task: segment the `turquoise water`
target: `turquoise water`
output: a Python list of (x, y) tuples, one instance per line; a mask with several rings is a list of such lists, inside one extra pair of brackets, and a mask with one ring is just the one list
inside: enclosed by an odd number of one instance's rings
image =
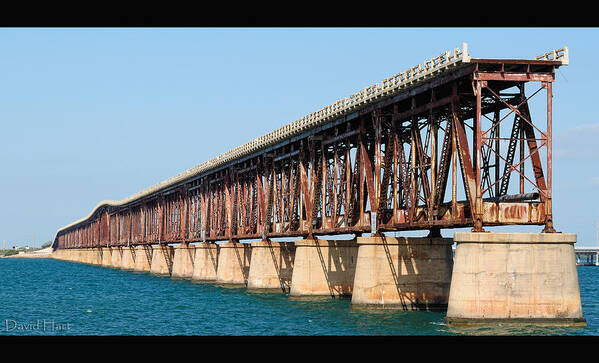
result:
[(496, 327), (492, 328), (448, 328), (443, 321), (446, 313), (440, 312), (381, 310), (358, 310), (350, 308), (350, 299), (320, 299), (314, 300), (294, 299), (279, 293), (251, 293), (242, 288), (226, 288), (207, 283), (196, 283), (191, 281), (103, 267), (49, 259), (0, 259), (0, 336), (13, 335), (170, 335), (257, 336), (406, 335), (599, 335), (599, 295), (595, 285), (599, 280), (599, 267), (589, 266), (578, 267), (583, 313), (588, 322), (585, 328)]

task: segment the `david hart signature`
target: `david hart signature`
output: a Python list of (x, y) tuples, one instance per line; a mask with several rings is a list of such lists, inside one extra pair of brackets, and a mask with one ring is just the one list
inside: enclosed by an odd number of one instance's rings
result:
[(20, 322), (15, 320), (9, 319), (4, 320), (4, 331), (9, 332), (15, 332), (22, 331), (20, 332), (31, 331), (69, 331), (72, 327), (69, 322), (63, 323), (55, 322), (53, 319), (49, 320), (43, 319), (39, 320), (39, 319), (34, 322)]

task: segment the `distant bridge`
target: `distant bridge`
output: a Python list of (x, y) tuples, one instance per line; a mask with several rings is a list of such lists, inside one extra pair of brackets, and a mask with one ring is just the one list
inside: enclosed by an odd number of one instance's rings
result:
[[(545, 233), (554, 231), (552, 213), (552, 85), (555, 69), (568, 63), (568, 49), (563, 48), (530, 60), (471, 58), (465, 43), (461, 46), (325, 107), (283, 127), (120, 201), (102, 201), (85, 217), (58, 230), (53, 249), (187, 242), (252, 239), (340, 234), (355, 234), (424, 229), (438, 236), (441, 228), (472, 227), (474, 231), (483, 231), (485, 226), (512, 225), (543, 225)], [(537, 117), (541, 122), (534, 123), (528, 103), (537, 99), (547, 111)], [(526, 83), (539, 83), (526, 95)], [(545, 148), (546, 158), (542, 160), (539, 150)]]
[(575, 247), (576, 265), (590, 265), (599, 266), (599, 247)]

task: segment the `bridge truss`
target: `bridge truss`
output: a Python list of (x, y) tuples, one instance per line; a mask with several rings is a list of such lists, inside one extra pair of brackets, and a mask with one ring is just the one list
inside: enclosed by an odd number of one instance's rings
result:
[[(372, 86), (124, 200), (102, 202), (86, 217), (57, 231), (54, 248), (81, 248), (182, 242), (303, 237), (311, 238), (315, 235), (381, 233), (386, 231), (429, 230), (436, 236), (442, 228), (472, 227), (472, 231), (484, 231), (484, 226), (513, 225), (543, 225), (543, 232), (554, 232), (552, 213), (552, 171), (551, 144), (553, 83), (557, 67), (568, 64), (568, 48), (563, 48), (530, 60), (470, 58), (466, 44)], [(531, 110), (536, 101), (542, 111), (533, 118)]]

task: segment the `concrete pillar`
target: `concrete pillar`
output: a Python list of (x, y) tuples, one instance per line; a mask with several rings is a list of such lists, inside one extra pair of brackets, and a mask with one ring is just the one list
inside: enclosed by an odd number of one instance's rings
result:
[(174, 251), (173, 247), (166, 244), (162, 244), (160, 245), (155, 245), (153, 249), (152, 258), (150, 269), (150, 273), (161, 275), (171, 275), (172, 272), (172, 268)]
[(288, 292), (290, 288), (293, 269), (293, 263), (295, 255), (295, 246), (293, 242), (283, 242), (260, 241), (251, 243), (251, 260), (248, 277), (248, 282), (247, 286), (249, 290), (268, 290), (282, 292)]
[(174, 254), (173, 261), (172, 272), (171, 276), (181, 278), (191, 278), (193, 274), (194, 267), (193, 262), (194, 262), (195, 246), (183, 243), (178, 245), (174, 246)]
[(137, 245), (134, 250), (135, 258), (135, 262), (134, 271), (142, 271), (149, 272), (151, 267), (152, 255), (153, 246), (148, 245)]
[(251, 247), (249, 244), (230, 241), (231, 242), (222, 243), (218, 245), (219, 251), (216, 282), (220, 284), (232, 286), (247, 286), (247, 282), (251, 258)]
[(362, 307), (393, 308), (408, 310), (445, 310), (448, 303), (453, 263), (451, 247), (454, 241), (450, 238), (443, 238), (389, 237), (357, 237), (358, 251), (356, 269), (353, 287), (352, 302), (352, 307)]
[(122, 255), (123, 251), (121, 247), (113, 247), (111, 251), (111, 259), (110, 266), (114, 268), (119, 268), (121, 267), (122, 259)]
[(92, 260), (93, 250), (92, 248), (85, 248), (82, 257), (82, 262), (88, 264), (92, 264)]
[(595, 254), (595, 265), (598, 266), (599, 266), (599, 252)]
[(73, 259), (71, 259), (75, 262), (81, 262), (83, 257), (83, 250), (81, 249), (77, 249), (73, 251), (74, 253)]
[(84, 248), (80, 249), (79, 248), (78, 261), (80, 263), (84, 263), (85, 260), (88, 254), (88, 249)]
[(103, 247), (105, 248), (101, 248), (102, 259), (101, 260), (101, 265), (105, 267), (109, 267), (111, 266), (112, 248), (108, 247)]
[(120, 268), (122, 269), (129, 270), (133, 270), (135, 267), (135, 248), (133, 247), (123, 247), (122, 250), (121, 263)]
[(356, 240), (324, 240), (306, 239), (295, 241), (295, 255), (290, 292), (290, 296), (348, 296), (352, 294), (358, 247)]
[(203, 281), (216, 281), (217, 277), (218, 256), (219, 252), (217, 245), (213, 243), (200, 243), (195, 246), (195, 251), (193, 267), (192, 280)]
[(494, 323), (498, 322), (574, 326), (586, 326), (586, 321), (582, 316), (580, 293), (575, 258), (574, 244), (576, 240), (576, 234), (554, 233), (484, 233), (456, 232), (453, 239), (457, 243), (446, 320), (447, 325), (472, 325)]
[(51, 257), (58, 260), (63, 260), (64, 256), (64, 250), (60, 249), (59, 249), (52, 252)]
[(102, 264), (102, 260), (103, 252), (102, 248), (95, 247), (97, 248), (91, 248), (90, 259), (90, 263), (94, 265), (100, 265)]
[(84, 263), (91, 264), (96, 264), (99, 259), (99, 254), (98, 249), (94, 248), (87, 248), (84, 257)]

